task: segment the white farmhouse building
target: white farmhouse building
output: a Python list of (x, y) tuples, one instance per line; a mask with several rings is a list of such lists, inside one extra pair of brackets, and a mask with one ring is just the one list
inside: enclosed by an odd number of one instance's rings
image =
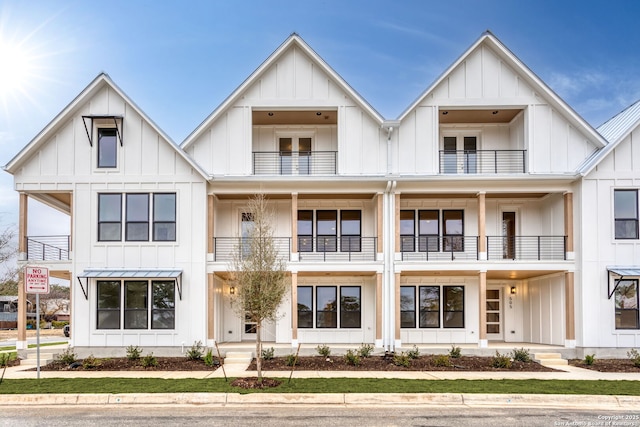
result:
[[(640, 345), (638, 310), (640, 146), (640, 104), (634, 105), (595, 131), (491, 33), (485, 33), (395, 120), (384, 119), (297, 35), (293, 34), (178, 147), (103, 73), (5, 166), (20, 194), (20, 262), (41, 264), (72, 283), (72, 343), (76, 349), (99, 354), (122, 352), (124, 347), (135, 344), (160, 354), (177, 352), (195, 342), (232, 344), (255, 339), (255, 326), (231, 309), (229, 296), (234, 290), (228, 281), (231, 256), (253, 220), (246, 212), (247, 198), (263, 192), (277, 213), (276, 242), (289, 271), (290, 288), (278, 320), (263, 330), (263, 340), (289, 349), (296, 344), (357, 346), (367, 342), (387, 351), (405, 347), (465, 345), (483, 350), (491, 344), (553, 346), (569, 356), (580, 357), (587, 352), (617, 354)], [(29, 198), (41, 201), (69, 215), (71, 235), (63, 238), (25, 234)]]

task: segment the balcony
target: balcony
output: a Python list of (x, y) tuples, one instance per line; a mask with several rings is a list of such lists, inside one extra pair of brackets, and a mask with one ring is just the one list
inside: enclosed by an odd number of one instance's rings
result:
[(26, 236), (26, 256), (28, 261), (69, 261), (70, 236), (66, 235), (62, 235), (60, 236)]
[(333, 236), (308, 237), (298, 236), (298, 242), (299, 260), (305, 262), (372, 261), (376, 260), (377, 237), (346, 236), (339, 237)]
[(524, 173), (526, 169), (526, 150), (462, 150), (458, 151), (448, 150), (441, 150), (439, 153), (439, 169), (441, 174), (505, 174)]
[[(230, 262), (234, 260), (234, 255), (240, 251), (247, 254), (250, 246), (250, 239), (237, 237), (218, 237), (214, 239), (214, 261), (219, 262)], [(282, 261), (289, 261), (291, 252), (291, 238), (273, 238), (274, 245), (277, 252), (277, 258)]]
[(287, 151), (283, 152), (279, 151), (273, 152), (253, 152), (253, 175), (337, 175), (337, 151)]
[(403, 261), (436, 261), (459, 260), (478, 260), (478, 236), (421, 236), (417, 237), (413, 236), (401, 236), (401, 252)]
[(554, 261), (566, 259), (566, 236), (515, 236), (511, 237), (495, 236), (487, 236), (487, 256), (489, 260), (539, 260)]

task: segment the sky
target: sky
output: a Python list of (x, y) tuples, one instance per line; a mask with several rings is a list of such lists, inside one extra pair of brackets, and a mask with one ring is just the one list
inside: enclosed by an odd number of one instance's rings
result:
[[(442, 2), (427, 0), (315, 0), (228, 1), (112, 0), (106, 2), (55, 0), (0, 0), (0, 166), (4, 166), (100, 73), (105, 72), (175, 143), (179, 144), (294, 31), (386, 119), (395, 119), (488, 29), (592, 126), (597, 127), (640, 98), (640, 33), (637, 29), (640, 3), (634, 0), (532, 0), (449, 0)], [(67, 218), (44, 212), (43, 208), (32, 202), (29, 207), (29, 235), (62, 234), (69, 227)], [(17, 225), (18, 220), (18, 195), (13, 189), (12, 175), (0, 170), (0, 229)]]

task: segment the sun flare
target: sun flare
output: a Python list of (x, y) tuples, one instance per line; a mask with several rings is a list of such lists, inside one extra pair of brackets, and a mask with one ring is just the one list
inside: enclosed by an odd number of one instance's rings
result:
[(25, 90), (23, 89), (33, 68), (33, 58), (30, 57), (27, 51), (18, 44), (12, 44), (0, 39), (0, 96), (4, 96)]

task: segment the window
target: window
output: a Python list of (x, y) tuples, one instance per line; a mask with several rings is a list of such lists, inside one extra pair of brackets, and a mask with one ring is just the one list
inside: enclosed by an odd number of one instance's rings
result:
[(418, 328), (425, 328), (448, 328), (464, 328), (464, 286), (418, 286), (418, 301), (416, 301), (416, 286), (401, 286), (400, 292), (401, 328), (416, 328), (416, 304), (419, 308), (418, 319)]
[(361, 328), (361, 298), (360, 294), (361, 290), (358, 286), (344, 286), (340, 288), (340, 328)]
[(117, 132), (115, 128), (98, 128), (98, 168), (115, 168), (117, 165)]
[(153, 241), (176, 241), (176, 196), (174, 193), (162, 194), (153, 194)]
[(615, 294), (615, 329), (639, 329), (639, 307), (638, 284), (638, 279), (634, 280), (621, 280), (616, 289)]
[[(126, 193), (124, 198), (125, 204), (125, 241), (148, 241), (151, 232), (154, 241), (176, 241), (176, 193), (161, 193), (153, 194), (153, 212), (151, 217), (150, 208), (150, 193)], [(122, 241), (122, 194), (108, 194), (104, 193), (98, 195), (98, 241)], [(150, 229), (150, 217), (154, 218)]]
[(443, 301), (443, 326), (446, 328), (464, 328), (464, 287), (460, 286), (444, 286), (443, 289), (444, 296)]
[(317, 247), (317, 251), (322, 252), (337, 252), (337, 211), (320, 210), (316, 212)]
[(120, 281), (97, 281), (97, 329), (120, 329)]
[[(106, 329), (119, 330), (123, 324), (123, 329), (175, 329), (175, 282), (171, 280), (159, 280), (155, 281), (141, 280), (116, 280), (114, 281), (97, 281), (97, 329)], [(149, 306), (149, 294), (153, 302)]]
[(316, 299), (317, 303), (316, 308), (316, 328), (337, 328), (337, 307), (336, 294), (337, 288), (335, 287), (316, 287)]
[(438, 252), (440, 247), (439, 240), (439, 210), (421, 210), (418, 212), (419, 222), (419, 250), (422, 252)]
[[(298, 286), (297, 291), (297, 306), (298, 328), (314, 328), (314, 318), (316, 328), (361, 328), (361, 286)], [(313, 301), (315, 288), (315, 307)]]
[(126, 194), (126, 212), (125, 239), (128, 241), (149, 241), (149, 194)]
[(440, 286), (422, 286), (419, 288), (420, 292), (420, 328), (440, 328)]
[(304, 210), (302, 211), (298, 211), (297, 229), (298, 237), (298, 252), (313, 252), (313, 211), (309, 210)]
[(614, 190), (614, 207), (615, 229), (615, 239), (639, 239), (638, 228), (638, 195), (637, 190)]
[(302, 286), (297, 288), (297, 293), (298, 301), (297, 305), (298, 317), (298, 328), (313, 328), (313, 288), (309, 286)]
[(402, 286), (400, 290), (400, 299), (401, 321), (401, 328), (415, 328), (416, 322), (415, 295), (415, 287), (410, 287)]
[(401, 252), (413, 252), (415, 249), (415, 243), (414, 239), (415, 233), (415, 212), (412, 210), (401, 210), (400, 215), (400, 230), (401, 248)]
[(340, 212), (341, 220), (340, 231), (341, 229), (341, 252), (360, 252), (361, 248), (361, 211), (357, 210), (344, 210)]
[(464, 228), (463, 215), (463, 210), (443, 210), (443, 250), (449, 252), (463, 252), (464, 250), (463, 232)]
[(121, 232), (122, 198), (120, 194), (98, 194), (98, 241), (121, 241)]

